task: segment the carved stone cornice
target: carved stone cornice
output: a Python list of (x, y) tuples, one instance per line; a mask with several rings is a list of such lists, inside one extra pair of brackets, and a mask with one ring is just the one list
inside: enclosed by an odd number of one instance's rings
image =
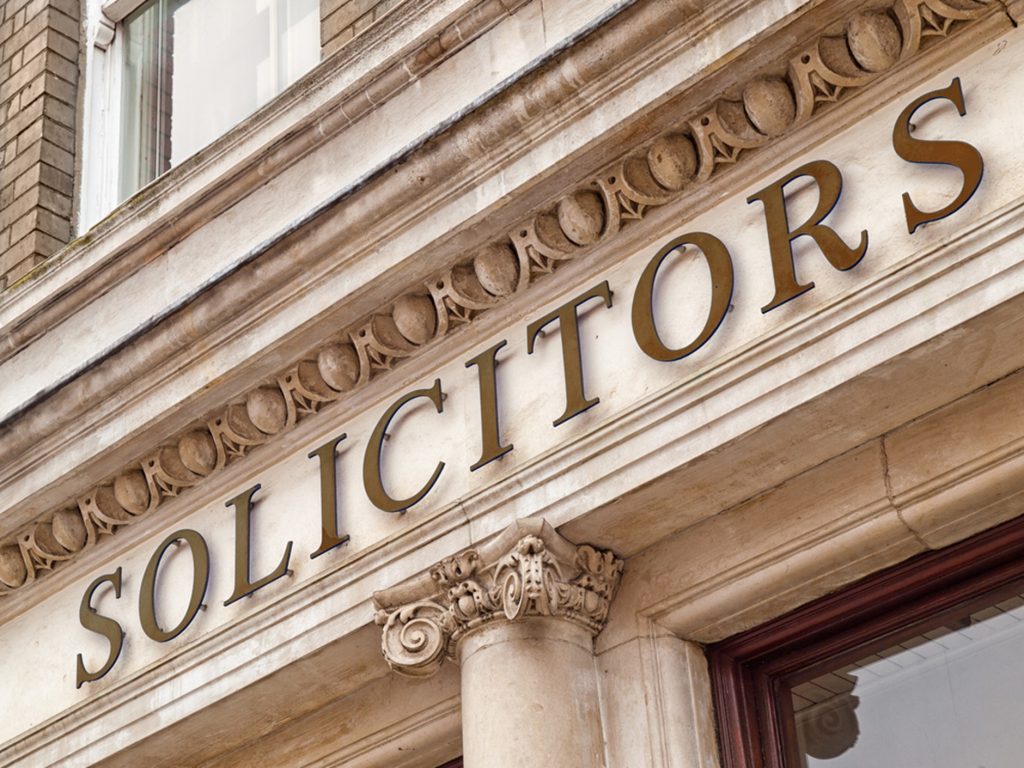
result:
[(417, 678), (435, 673), (446, 658), (455, 659), (457, 644), (466, 633), (493, 622), (518, 620), (527, 617), (555, 617), (581, 625), (596, 636), (604, 625), (621, 576), (623, 562), (611, 552), (568, 542), (543, 520), (529, 519), (517, 521), (491, 542), (445, 559), (430, 569), (426, 577), (374, 595), (377, 624), (383, 627), (382, 652), (392, 670)]
[[(980, 19), (1006, 10), (998, 0), (892, 0), (888, 6), (853, 12), (843, 28), (824, 34), (758, 71), (732, 98), (724, 97), (687, 109), (672, 129), (632, 149), (595, 176), (583, 179), (499, 239), (481, 244), (459, 262), (406, 289), (378, 311), (331, 336), (259, 386), (215, 410), (87, 492), (44, 514), (0, 543), (0, 596), (23, 589), (116, 531), (154, 513), (164, 503), (320, 412), (326, 405), (343, 399), (493, 308), (502, 306), (569, 262), (583, 258), (656, 209), (741, 166), (744, 160), (815, 119), (883, 75)], [(558, 86), (540, 90), (531, 79), (508, 92), (509, 111), (535, 113), (554, 106), (567, 95)], [(607, 55), (603, 50), (580, 53), (575, 76), (585, 82)], [(455, 127), (452, 140), (459, 148), (489, 145), (470, 127)], [(495, 108), (487, 119), (504, 120), (505, 113)]]

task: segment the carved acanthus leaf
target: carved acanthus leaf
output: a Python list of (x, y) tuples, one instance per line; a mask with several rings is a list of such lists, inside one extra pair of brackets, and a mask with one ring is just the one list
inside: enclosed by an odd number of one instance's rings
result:
[(603, 629), (624, 565), (613, 553), (585, 545), (573, 546), (541, 521), (519, 521), (498, 538), (495, 545), (464, 551), (439, 563), (429, 570), (431, 595), (394, 606), (386, 591), (375, 595), (377, 623), (383, 627), (382, 651), (391, 668), (410, 676), (425, 676), (437, 670), (445, 657), (454, 658), (457, 643), (467, 632), (495, 621), (514, 621), (533, 616), (556, 617), (584, 626), (595, 635)]

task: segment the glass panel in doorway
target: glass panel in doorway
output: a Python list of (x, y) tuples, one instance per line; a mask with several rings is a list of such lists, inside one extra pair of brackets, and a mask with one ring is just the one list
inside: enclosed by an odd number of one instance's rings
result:
[(792, 688), (791, 693), (800, 755), (805, 768), (1020, 768), (1024, 763), (1024, 731), (1021, 706), (1024, 676), (1024, 599), (1018, 596), (960, 618)]

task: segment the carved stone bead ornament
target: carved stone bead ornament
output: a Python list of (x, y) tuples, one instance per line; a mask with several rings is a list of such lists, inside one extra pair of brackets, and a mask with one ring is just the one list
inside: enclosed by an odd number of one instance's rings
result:
[(157, 509), (161, 504), (292, 428), (299, 421), (317, 414), (324, 405), (338, 401), (485, 312), (522, 293), (564, 263), (581, 258), (654, 208), (673, 202), (683, 193), (736, 166), (751, 151), (763, 149), (886, 72), (912, 59), (923, 47), (939, 42), (976, 20), (1005, 10), (998, 0), (895, 0), (887, 7), (855, 12), (839, 32), (819, 37), (770, 67), (738, 89), (734, 99), (722, 98), (682, 114), (674, 128), (634, 149), (593, 178), (581, 180), (496, 241), (480, 243), (466, 258), (400, 293), (375, 314), (324, 339), (290, 367), (217, 410), (81, 496), (67, 501), (0, 543), (0, 596), (24, 588), (99, 540)]
[(624, 564), (613, 553), (568, 542), (543, 520), (529, 519), (516, 522), (491, 542), (441, 561), (424, 577), (396, 588), (375, 593), (376, 622), (383, 627), (382, 652), (390, 667), (403, 674), (416, 677), (434, 674), (446, 658), (454, 659), (458, 640), (474, 629), (496, 621), (514, 621), (530, 616), (553, 617), (576, 623), (597, 636), (605, 624)]

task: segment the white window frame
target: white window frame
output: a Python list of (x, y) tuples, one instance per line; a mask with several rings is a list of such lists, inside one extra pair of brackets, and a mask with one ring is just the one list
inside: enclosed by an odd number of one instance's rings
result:
[(120, 194), (122, 103), (122, 76), (125, 53), (123, 21), (148, 0), (86, 0), (86, 40), (85, 63), (80, 110), (80, 191), (76, 222), (76, 234), (83, 234), (125, 202)]
[(124, 52), (121, 22), (147, 0), (86, 0), (87, 44), (86, 48), (82, 126), (81, 194), (77, 221), (79, 233), (86, 231), (109, 214), (122, 202), (119, 197), (121, 102), (121, 75)]

